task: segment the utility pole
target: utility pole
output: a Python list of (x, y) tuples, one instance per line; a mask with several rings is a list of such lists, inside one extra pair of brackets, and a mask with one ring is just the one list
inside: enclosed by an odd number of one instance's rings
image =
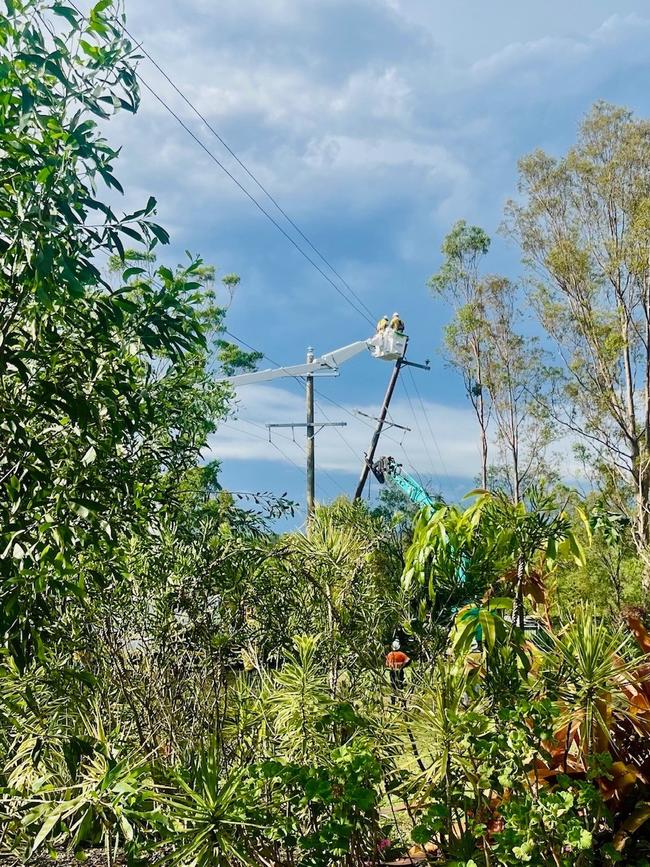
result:
[[(306, 422), (276, 423), (268, 423), (266, 426), (269, 432), (269, 440), (271, 440), (271, 430), (278, 428), (291, 428), (294, 433), (296, 428), (306, 428), (306, 496), (307, 516), (308, 520), (313, 515), (315, 504), (315, 436), (325, 427), (345, 427), (347, 422), (322, 422), (314, 420), (314, 375), (308, 372), (305, 376), (306, 386)], [(309, 364), (315, 360), (313, 350), (310, 346), (307, 351), (307, 363)]]
[(407, 361), (405, 357), (408, 343), (407, 337), (401, 357), (397, 359), (386, 391), (380, 413), (377, 419), (377, 425), (373, 434), (369, 450), (366, 454), (364, 463), (359, 481), (354, 496), (354, 501), (361, 498), (371, 467), (374, 462), (375, 452), (385, 423), (388, 410), (398, 379), (402, 367), (407, 366), (417, 367), (429, 371), (429, 364), (422, 365)]
[[(306, 420), (307, 424), (306, 433), (306, 471), (307, 491), (306, 495), (307, 515), (308, 520), (312, 515), (314, 510), (315, 494), (315, 457), (314, 438), (315, 434), (314, 427), (314, 388), (313, 375), (309, 373), (306, 377)], [(314, 358), (313, 348), (309, 347), (307, 351), (307, 355), (306, 359), (307, 363), (311, 363)]]

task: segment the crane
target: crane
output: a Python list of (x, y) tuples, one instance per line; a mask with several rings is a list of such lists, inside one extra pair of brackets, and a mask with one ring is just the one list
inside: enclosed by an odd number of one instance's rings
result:
[(329, 352), (300, 364), (262, 370), (233, 376), (217, 378), (217, 381), (226, 382), (236, 386), (254, 383), (265, 382), (284, 377), (300, 377), (318, 375), (338, 375), (341, 364), (366, 350), (377, 360), (394, 361), (402, 357), (407, 344), (407, 336), (389, 329), (377, 333), (371, 338), (355, 342)]
[(403, 471), (402, 466), (393, 457), (387, 456), (381, 458), (371, 465), (370, 469), (381, 485), (388, 481), (403, 491), (413, 503), (420, 507), (427, 506), (435, 508), (440, 504), (433, 500), (421, 485), (414, 479)]

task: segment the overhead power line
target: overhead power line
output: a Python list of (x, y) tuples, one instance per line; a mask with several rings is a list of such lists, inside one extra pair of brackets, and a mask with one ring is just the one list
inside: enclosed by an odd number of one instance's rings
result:
[[(269, 444), (275, 448), (282, 456), (290, 464), (304, 476), (304, 469), (296, 462), (274, 441), (269, 441), (268, 437), (263, 437), (245, 429), (230, 421), (226, 421), (221, 424), (229, 429), (249, 437)], [(336, 485), (340, 488), (336, 480), (323, 471), (332, 483)], [(258, 427), (263, 427), (249, 420), (241, 420)], [(299, 443), (294, 443), (300, 447)]]
[(424, 402), (412, 371), (409, 370), (413, 387), (423, 413), (424, 419), (429, 431), (431, 438), (440, 460), (441, 467), (445, 475), (449, 476), (449, 474), (438, 441), (436, 437), (429, 417), (429, 413), (425, 406)]
[(142, 43), (133, 36), (126, 26), (122, 25), (123, 30), (152, 64), (192, 111), (227, 151), (250, 178), (319, 258), (341, 282), (371, 317), (373, 316), (372, 312), (362, 299), (297, 224), (269, 191), (229, 145), (203, 114), (177, 85), (151, 54), (144, 47)]
[[(146, 57), (203, 123), (273, 204), (278, 211), (299, 234), (319, 258), (343, 284), (351, 295), (358, 303), (354, 302), (341, 288), (318, 264), (243, 184), (232, 173), (191, 129), (174, 110), (139, 73), (136, 74), (140, 82), (219, 168), (224, 172), (237, 187), (294, 247), (356, 312), (373, 326), (374, 322), (372, 313), (365, 303), (280, 205), (272, 195), (248, 168), (199, 110), (175, 83), (168, 74), (123, 23), (118, 22), (122, 30), (138, 47)], [(80, 16), (85, 17), (83, 13), (71, 0), (71, 4)]]
[(142, 76), (138, 74), (139, 81), (154, 97), (211, 159), (270, 221), (295, 248), (318, 272), (353, 309), (372, 325), (374, 324), (372, 319), (346, 295), (343, 291), (329, 276), (264, 207), (241, 183), (191, 129), (166, 101), (152, 88)]
[[(419, 436), (425, 448), (430, 464), (433, 465), (433, 461), (429, 451), (426, 439), (422, 431), (417, 414), (415, 411), (406, 383), (406, 382), (403, 378), (401, 383), (409, 404), (410, 410), (415, 422)], [(416, 474), (419, 482), (424, 488), (425, 486), (422, 477), (419, 472), (415, 467), (412, 467)], [(402, 445), (405, 456), (407, 455), (406, 451)]]

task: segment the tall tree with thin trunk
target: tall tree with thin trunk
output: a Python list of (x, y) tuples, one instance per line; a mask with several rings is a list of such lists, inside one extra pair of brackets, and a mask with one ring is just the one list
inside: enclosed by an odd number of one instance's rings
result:
[(483, 383), (483, 373), (485, 333), (483, 289), (479, 273), (481, 260), (488, 253), (490, 238), (480, 227), (467, 225), (462, 219), (456, 223), (444, 240), (441, 248), (444, 258), (441, 269), (429, 279), (428, 284), (434, 294), (441, 297), (453, 306), (454, 318), (445, 330), (445, 346), (447, 361), (462, 375), (466, 392), (476, 415), (480, 433), (481, 467), (482, 486), (486, 489), (488, 480), (488, 428), (490, 416), (490, 407)]
[(537, 338), (523, 334), (523, 317), (518, 305), (519, 291), (517, 285), (502, 276), (488, 276), (482, 283), (485, 319), (484, 325), (485, 345), (483, 356), (483, 379), (491, 401), (494, 439), (504, 462), (505, 483), (514, 502), (519, 503), (530, 484), (547, 473), (546, 452), (553, 432), (548, 420), (539, 414), (537, 397), (543, 373), (542, 354)]
[(635, 119), (629, 110), (598, 102), (580, 126), (576, 145), (559, 159), (538, 151), (520, 161), (520, 202), (508, 204), (506, 224), (519, 241), (535, 279), (531, 296), (544, 328), (556, 347), (557, 361), (545, 400), (548, 412), (591, 448), (595, 458), (617, 484), (623, 503), (633, 515), (637, 548), (645, 554), (650, 541), (650, 511), (647, 504), (650, 488), (650, 204), (650, 121)]

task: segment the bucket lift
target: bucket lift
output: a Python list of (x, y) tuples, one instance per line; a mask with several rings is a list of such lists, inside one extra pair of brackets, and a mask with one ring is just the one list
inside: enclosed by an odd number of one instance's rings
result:
[(404, 356), (408, 339), (405, 334), (387, 328), (368, 339), (359, 341), (334, 350), (305, 363), (276, 368), (271, 368), (239, 375), (218, 378), (217, 381), (227, 382), (233, 385), (240, 385), (270, 381), (278, 378), (317, 375), (334, 376), (338, 375), (340, 365), (351, 358), (367, 350), (373, 358), (388, 361), (395, 361)]
[(317, 431), (325, 427), (345, 426), (345, 422), (314, 422), (314, 388), (313, 384), (315, 376), (337, 376), (342, 363), (367, 350), (372, 357), (381, 360), (396, 362), (396, 366), (407, 363), (404, 359), (408, 342), (408, 336), (389, 327), (381, 331), (377, 331), (373, 337), (350, 344), (315, 358), (310, 348), (305, 363), (269, 369), (226, 377), (219, 377), (217, 381), (226, 382), (234, 386), (266, 382), (286, 377), (305, 377), (307, 410), (307, 422), (267, 425), (269, 432), (275, 427), (305, 427), (307, 435), (305, 452), (307, 457), (307, 516), (313, 513), (315, 498), (315, 480), (314, 438)]
[(380, 484), (391, 483), (396, 487), (402, 490), (411, 501), (418, 507), (428, 506), (434, 509), (440, 506), (440, 502), (434, 500), (418, 482), (411, 476), (405, 473), (401, 465), (393, 457), (385, 456), (370, 465), (372, 473)]

